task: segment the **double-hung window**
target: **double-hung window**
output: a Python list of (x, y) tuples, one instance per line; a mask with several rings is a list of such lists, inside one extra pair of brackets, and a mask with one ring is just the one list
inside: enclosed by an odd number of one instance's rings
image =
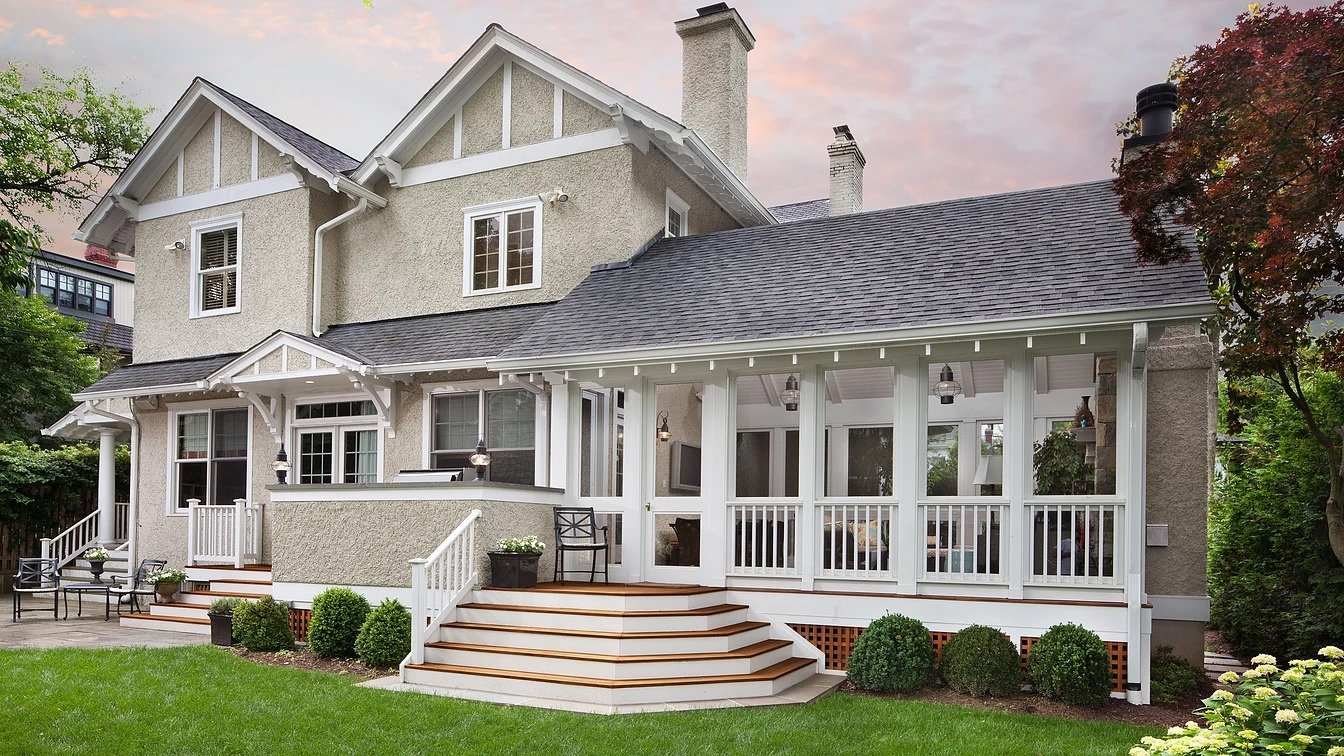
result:
[(241, 235), (242, 219), (239, 215), (192, 224), (192, 288), (191, 317), (199, 317), (240, 312)]
[(296, 482), (302, 484), (347, 483), (374, 483), (379, 479), (379, 438), (376, 409), (370, 400), (353, 400), (300, 404), (295, 407), (295, 424), (297, 440), (297, 461)]
[(541, 201), (533, 198), (465, 209), (464, 233), (466, 244), (464, 263), (464, 295), (470, 295), (540, 287), (541, 263)]
[(247, 408), (225, 408), (175, 414), (174, 466), (175, 490), (173, 505), (176, 510), (186, 509), (189, 499), (198, 499), (204, 504), (232, 504), (235, 499), (247, 498), (249, 443), (249, 412)]
[(484, 438), (491, 456), (489, 480), (532, 485), (535, 481), (536, 459), (535, 439), (536, 423), (535, 396), (526, 390), (506, 389), (435, 394), (432, 401), (432, 425), (430, 441), (430, 464), (435, 469), (463, 469), (472, 467), (470, 458), (480, 438)]
[(665, 195), (665, 237), (678, 237), (688, 235), (688, 225), (689, 205), (670, 189), (667, 189)]

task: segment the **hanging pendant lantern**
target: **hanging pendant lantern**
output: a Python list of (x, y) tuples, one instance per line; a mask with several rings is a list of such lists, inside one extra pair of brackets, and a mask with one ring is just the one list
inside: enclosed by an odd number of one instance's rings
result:
[(663, 442), (667, 442), (671, 440), (672, 436), (668, 422), (668, 412), (663, 410), (658, 416), (660, 424), (656, 433), (658, 441)]
[(790, 374), (786, 381), (784, 390), (779, 393), (779, 400), (784, 407), (786, 411), (793, 412), (798, 411), (801, 395), (798, 380), (795, 375)]
[(938, 383), (933, 386), (932, 393), (939, 398), (940, 403), (945, 405), (954, 403), (954, 398), (963, 392), (962, 386), (955, 380), (953, 372), (949, 364), (945, 364), (940, 372)]

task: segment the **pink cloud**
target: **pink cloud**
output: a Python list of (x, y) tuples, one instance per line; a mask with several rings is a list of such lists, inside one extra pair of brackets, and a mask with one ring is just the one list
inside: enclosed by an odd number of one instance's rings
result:
[(0, 33), (8, 30), (14, 26), (14, 23), (8, 20), (3, 17), (0, 17)]
[(114, 18), (128, 18), (147, 19), (153, 16), (143, 8), (133, 7), (114, 7), (107, 10), (108, 15)]
[(44, 40), (48, 46), (55, 46), (64, 45), (67, 38), (63, 35), (55, 34), (44, 28), (39, 27), (31, 31), (28, 36)]

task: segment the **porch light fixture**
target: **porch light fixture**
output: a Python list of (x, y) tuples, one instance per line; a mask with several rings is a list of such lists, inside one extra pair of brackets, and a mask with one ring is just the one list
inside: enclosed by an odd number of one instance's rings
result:
[(790, 412), (794, 412), (798, 411), (801, 394), (799, 388), (799, 383), (795, 375), (790, 374), (786, 381), (784, 390), (780, 392), (779, 399), (785, 410)]
[(939, 398), (940, 403), (946, 405), (953, 403), (955, 397), (963, 393), (962, 386), (955, 380), (953, 372), (949, 364), (945, 364), (940, 372), (938, 383), (933, 386), (932, 393)]
[(487, 479), (487, 469), (491, 462), (491, 456), (488, 452), (486, 444), (483, 437), (480, 437), (475, 452), (469, 457), (469, 461), (476, 467), (477, 478), (481, 480)]
[(668, 422), (668, 411), (663, 411), (658, 414), (657, 418), (660, 422), (656, 435), (659, 442), (667, 442), (671, 440), (672, 436)]
[(286, 484), (288, 474), (291, 468), (286, 451), (283, 444), (281, 445), (272, 466), (277, 478), (278, 483), (282, 485)]

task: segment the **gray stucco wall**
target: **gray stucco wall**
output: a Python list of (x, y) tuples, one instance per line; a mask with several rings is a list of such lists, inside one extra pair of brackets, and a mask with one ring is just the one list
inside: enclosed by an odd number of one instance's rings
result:
[(515, 63), (512, 67), (510, 115), (510, 146), (515, 147), (546, 141), (553, 137), (554, 110), (554, 85), (521, 65)]
[(198, 131), (185, 146), (183, 153), (183, 194), (187, 195), (208, 191), (213, 188), (213, 178), (214, 123), (213, 118), (208, 118)]
[(462, 106), (462, 149), (461, 153), (463, 157), (499, 150), (502, 146), (503, 102), (503, 67), (501, 66)]
[(221, 160), (221, 187), (244, 183), (251, 180), (251, 131), (242, 124), (226, 114), (221, 114), (220, 146)]
[(651, 148), (647, 154), (633, 150), (635, 190), (631, 197), (633, 202), (632, 213), (638, 228), (643, 230), (641, 244), (665, 224), (666, 189), (670, 189), (689, 205), (689, 228), (691, 234), (700, 234), (736, 228), (740, 225), (717, 204), (659, 150)]
[(274, 539), (273, 580), (282, 582), (401, 587), (410, 587), (410, 559), (427, 557), (474, 508), (483, 510), (475, 534), (482, 582), (489, 582), (487, 549), (501, 538), (535, 535), (548, 545), (539, 569), (541, 575), (550, 576), (554, 564), (550, 546), (553, 518), (551, 505), (473, 500), (450, 501), (395, 500), (391, 501), (333, 502), (276, 502), (270, 508)]
[(443, 126), (431, 136), (421, 148), (405, 162), (404, 167), (415, 167), (453, 159), (454, 149), (455, 116), (450, 116)]
[(562, 98), (562, 136), (569, 136), (594, 132), (612, 126), (611, 116), (590, 105), (580, 98), (568, 92), (564, 92)]
[(174, 160), (163, 173), (155, 184), (141, 201), (144, 205), (177, 197), (177, 182), (178, 160)]

